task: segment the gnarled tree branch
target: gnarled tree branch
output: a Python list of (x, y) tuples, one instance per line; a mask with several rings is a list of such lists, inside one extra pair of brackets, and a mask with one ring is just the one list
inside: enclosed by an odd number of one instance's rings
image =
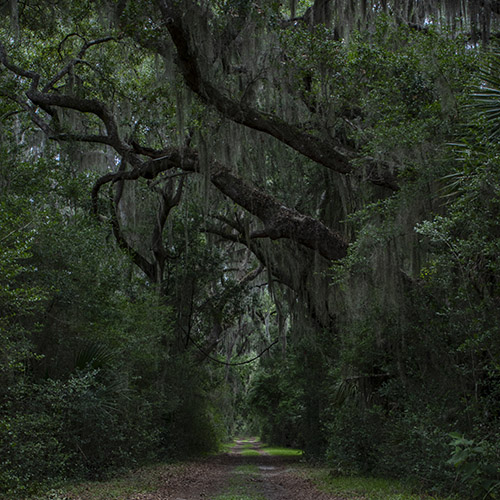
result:
[[(96, 214), (98, 194), (102, 186), (108, 183), (142, 178), (153, 179), (161, 172), (175, 168), (187, 172), (200, 172), (198, 154), (189, 148), (160, 150), (143, 147), (133, 142), (129, 144), (120, 137), (116, 118), (108, 106), (100, 100), (50, 92), (40, 92), (33, 85), (25, 94), (36, 105), (46, 108), (59, 107), (96, 115), (106, 127), (106, 135), (90, 135), (62, 134), (59, 138), (56, 131), (51, 133), (51, 137), (63, 140), (68, 139), (105, 144), (112, 147), (133, 169), (106, 174), (97, 181), (92, 192), (93, 209)], [(287, 207), (268, 194), (254, 187), (233, 173), (221, 164), (213, 162), (209, 174), (210, 181), (217, 189), (263, 222), (264, 230), (253, 236), (274, 239), (288, 238), (319, 252), (325, 259), (336, 260), (345, 256), (347, 251), (347, 243), (340, 235), (317, 220)], [(265, 128), (278, 126), (274, 133), (279, 135), (279, 127), (275, 119), (250, 110), (244, 121), (255, 118), (256, 122), (261, 120)], [(4, 48), (1, 47), (0, 60), (9, 70), (38, 81), (38, 75), (12, 65), (8, 61)], [(233, 102), (223, 97), (215, 88), (211, 87), (208, 96), (227, 104), (227, 112), (232, 113)], [(130, 245), (126, 244), (116, 219), (113, 222), (115, 234), (121, 246), (131, 252)], [(198, 69), (196, 64), (189, 70), (195, 73), (194, 79), (199, 89), (210, 85), (198, 76)], [(289, 130), (290, 125), (284, 124), (283, 137), (298, 132)], [(37, 123), (36, 117), (31, 113), (33, 119), (45, 132), (50, 131), (43, 123)], [(141, 262), (141, 267), (150, 273), (148, 263)], [(184, 38), (180, 37), (181, 43), (187, 43)], [(187, 45), (184, 50), (190, 50)], [(341, 169), (348, 168), (344, 165)]]
[[(288, 123), (274, 115), (251, 108), (238, 101), (228, 97), (212, 82), (205, 78), (198, 62), (200, 56), (193, 45), (191, 36), (185, 19), (179, 9), (170, 2), (163, 0), (159, 2), (165, 23), (177, 51), (177, 63), (188, 87), (200, 97), (203, 102), (214, 107), (227, 118), (235, 122), (268, 134), (321, 165), (341, 174), (355, 174), (351, 161), (355, 158), (353, 152), (347, 151), (345, 147), (335, 143), (330, 139), (323, 139), (303, 130), (299, 127)], [(393, 173), (389, 170), (377, 171), (370, 169), (376, 175), (369, 175), (367, 180), (375, 184), (387, 187), (393, 190), (400, 189)]]
[[(316, 219), (289, 208), (284, 205), (270, 195), (254, 187), (233, 173), (229, 169), (218, 163), (213, 162), (209, 175), (210, 181), (217, 189), (264, 223), (266, 236), (272, 239), (288, 238), (319, 252), (325, 258), (331, 260), (337, 260), (346, 256), (348, 244), (342, 236)], [(167, 155), (162, 159), (157, 160), (159, 170), (165, 164), (165, 169), (175, 167), (183, 170), (196, 172), (200, 170), (197, 153), (191, 150), (186, 150), (181, 154)]]

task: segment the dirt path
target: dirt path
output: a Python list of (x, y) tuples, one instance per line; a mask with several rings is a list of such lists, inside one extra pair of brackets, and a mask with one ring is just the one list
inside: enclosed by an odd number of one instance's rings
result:
[(317, 490), (312, 482), (300, 473), (299, 457), (287, 457), (271, 456), (262, 451), (261, 444), (257, 440), (251, 441), (237, 441), (235, 446), (230, 452), (203, 460), (187, 464), (174, 470), (166, 470), (160, 490), (154, 493), (132, 496), (127, 500), (193, 500), (197, 499), (214, 500), (346, 500)]

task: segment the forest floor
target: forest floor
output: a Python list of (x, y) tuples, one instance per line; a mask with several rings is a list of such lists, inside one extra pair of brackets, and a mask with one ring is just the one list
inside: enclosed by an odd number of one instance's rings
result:
[[(212, 500), (335, 500), (353, 499), (362, 497), (348, 497), (329, 494), (318, 490), (311, 479), (304, 473), (303, 466), (300, 462), (300, 454), (298, 450), (275, 449), (269, 448), (265, 451), (262, 444), (256, 438), (236, 441), (225, 453), (177, 465), (169, 465), (156, 469), (155, 475), (160, 475), (155, 479), (156, 486), (154, 491), (138, 493), (121, 491), (117, 496), (109, 489), (105, 498), (117, 498), (125, 500), (193, 500), (197, 499)], [(78, 491), (66, 492), (62, 498), (70, 500), (92, 500), (101, 497), (92, 487)]]
[(109, 481), (78, 484), (64, 490), (53, 491), (49, 496), (36, 497), (37, 500), (198, 500), (345, 500), (447, 500), (439, 497), (416, 493), (402, 483), (392, 480), (358, 477), (334, 477), (328, 469), (303, 463), (300, 450), (265, 447), (256, 438), (238, 440), (228, 446), (225, 453), (196, 460), (174, 464), (159, 464), (153, 467), (140, 469), (126, 476)]
[(335, 496), (319, 491), (310, 479), (302, 475), (298, 463), (301, 455), (297, 453), (272, 455), (262, 449), (262, 445), (256, 438), (247, 440), (236, 440), (234, 446), (225, 453), (196, 462), (192, 462), (182, 470), (171, 476), (167, 475), (160, 489), (156, 492), (132, 496), (129, 500), (192, 500), (196, 499), (215, 500), (336, 500), (345, 499), (346, 497)]

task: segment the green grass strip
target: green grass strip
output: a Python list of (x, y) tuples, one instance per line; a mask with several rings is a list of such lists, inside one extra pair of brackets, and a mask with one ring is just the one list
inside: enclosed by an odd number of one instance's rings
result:
[(243, 456), (259, 456), (260, 454), (257, 450), (251, 449), (243, 449), (240, 454)]
[(268, 454), (268, 455), (277, 456), (300, 456), (303, 454), (303, 450), (298, 449), (279, 447), (266, 446), (262, 448), (262, 451)]
[(423, 497), (427, 500), (452, 500), (457, 497), (441, 497), (418, 493), (415, 493), (414, 488), (399, 481), (391, 479), (350, 476), (333, 477), (328, 469), (308, 469), (307, 474), (316, 484), (320, 490), (333, 494), (351, 497), (355, 496), (363, 498), (363, 500), (422, 500)]
[(182, 466), (176, 465), (155, 464), (151, 466), (143, 467), (134, 471), (131, 471), (124, 475), (104, 481), (92, 481), (70, 485), (49, 491), (42, 495), (30, 497), (33, 500), (64, 500), (67, 496), (76, 497), (81, 497), (87, 500), (122, 500), (134, 494), (145, 493), (150, 493), (158, 490), (162, 482), (162, 473), (167, 466), (171, 470), (177, 468), (181, 470)]

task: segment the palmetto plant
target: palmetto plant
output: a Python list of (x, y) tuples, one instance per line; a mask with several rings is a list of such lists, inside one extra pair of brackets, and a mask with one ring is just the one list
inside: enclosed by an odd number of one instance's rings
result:
[[(449, 198), (450, 203), (460, 192), (462, 187), (468, 183), (478, 165), (486, 165), (491, 157), (491, 147), (495, 145), (497, 139), (500, 134), (500, 47), (493, 47), (484, 65), (479, 69), (478, 74), (480, 81), (476, 91), (472, 92), (470, 104), (465, 107), (472, 112), (470, 116), (471, 120), (461, 141), (449, 144), (455, 155), (457, 169), (442, 178), (443, 186), (441, 191), (443, 198)], [(476, 127), (479, 122), (481, 127)]]
[(490, 130), (490, 139), (495, 139), (500, 133), (500, 48), (496, 47), (491, 49), (491, 54), (487, 63), (481, 70), (479, 74), (482, 82), (478, 91), (473, 94), (473, 102), (471, 106), (481, 115), (485, 118), (487, 126)]
[(104, 344), (97, 342), (92, 342), (83, 346), (77, 353), (75, 357), (75, 368), (80, 370), (89, 369), (100, 369), (108, 366), (116, 354)]

